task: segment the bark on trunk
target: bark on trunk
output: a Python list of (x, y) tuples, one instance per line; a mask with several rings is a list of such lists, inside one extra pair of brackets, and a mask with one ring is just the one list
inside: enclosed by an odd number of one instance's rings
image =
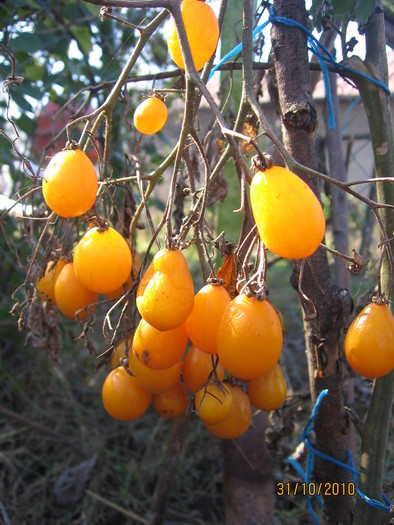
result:
[[(298, 289), (303, 310), (305, 335), (312, 401), (314, 401), (322, 389), (328, 388), (328, 395), (324, 398), (315, 422), (316, 448), (342, 462), (347, 462), (348, 433), (348, 425), (344, 407), (341, 372), (343, 356), (343, 330), (350, 308), (350, 299), (348, 293), (332, 283), (326, 253), (321, 247), (312, 257), (305, 261), (295, 260), (293, 266), (292, 284)], [(296, 160), (312, 168), (317, 169), (317, 158), (315, 142), (315, 132), (317, 125), (317, 117), (311, 96), (306, 36), (300, 29), (291, 28), (282, 24), (274, 24), (271, 32), (274, 60), (282, 117), (282, 128), (284, 145)], [(350, 524), (352, 520), (352, 497), (342, 496), (324, 498), (322, 524)], [(316, 458), (314, 474), (317, 482), (328, 483), (346, 483), (351, 480), (348, 471), (328, 461)], [(304, 1), (275, 0), (274, 5), (276, 15), (293, 19), (307, 27), (307, 19)], [(302, 177), (318, 195), (319, 185), (317, 180), (309, 177)]]

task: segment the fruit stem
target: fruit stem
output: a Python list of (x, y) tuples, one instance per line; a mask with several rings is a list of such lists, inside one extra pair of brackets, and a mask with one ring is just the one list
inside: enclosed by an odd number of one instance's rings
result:
[(272, 167), (273, 165), (273, 161), (272, 157), (268, 154), (264, 152), (259, 152), (258, 154), (252, 157), (251, 162), (251, 168), (255, 173), (258, 172), (263, 172)]

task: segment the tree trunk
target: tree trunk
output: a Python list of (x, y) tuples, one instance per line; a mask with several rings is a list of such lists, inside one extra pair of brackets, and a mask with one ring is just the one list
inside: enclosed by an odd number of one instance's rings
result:
[[(328, 388), (328, 395), (324, 398), (315, 421), (316, 449), (342, 462), (347, 462), (348, 435), (348, 423), (345, 413), (342, 386), (343, 330), (350, 308), (350, 299), (348, 293), (332, 283), (326, 253), (321, 247), (315, 254), (306, 261), (294, 260), (292, 282), (299, 292), (304, 318), (304, 325), (312, 401), (314, 402), (321, 391)], [(300, 29), (290, 27), (278, 23), (273, 25), (271, 34), (274, 60), (282, 118), (282, 128), (284, 145), (296, 160), (311, 168), (317, 169), (317, 158), (315, 142), (315, 131), (317, 124), (317, 119), (311, 96), (306, 36)], [(352, 520), (352, 498), (345, 495), (323, 498), (323, 524), (350, 524)], [(315, 479), (328, 487), (333, 483), (346, 483), (350, 481), (350, 475), (348, 471), (328, 461), (315, 458)], [(274, 5), (276, 15), (293, 19), (307, 27), (307, 17), (303, 0), (275, 0)], [(302, 176), (317, 195), (319, 192), (318, 181), (312, 178)]]
[[(365, 422), (361, 449), (360, 488), (368, 496), (380, 501), (383, 488), (384, 467), (394, 394), (394, 370), (391, 373), (375, 381), (371, 402)], [(354, 79), (360, 92), (367, 113), (374, 153), (376, 178), (392, 176), (394, 169), (394, 143), (389, 96), (382, 88), (365, 79), (355, 75)], [(388, 84), (387, 58), (385, 48), (383, 13), (378, 10), (366, 30), (367, 53), (365, 63), (352, 61), (351, 65), (365, 74), (372, 76)], [(379, 524), (387, 524), (393, 515), (385, 511), (379, 511), (361, 499), (357, 499), (354, 522), (358, 525)], [(393, 289), (393, 276), (387, 255), (383, 262), (380, 278), (382, 293), (389, 298)], [(392, 235), (394, 227), (394, 212), (388, 209), (380, 209), (380, 215), (382, 224), (390, 241), (389, 248), (394, 252), (394, 241)], [(377, 200), (381, 203), (394, 204), (394, 185), (386, 183), (377, 183)], [(382, 9), (382, 2), (377, 0), (376, 7)]]

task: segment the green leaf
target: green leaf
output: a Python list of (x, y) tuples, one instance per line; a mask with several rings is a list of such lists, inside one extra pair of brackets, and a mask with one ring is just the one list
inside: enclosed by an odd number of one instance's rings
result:
[(78, 26), (74, 25), (76, 26), (72, 26), (71, 30), (75, 36), (77, 40), (77, 43), (81, 46), (83, 51), (86, 53), (90, 52), (92, 49), (92, 37), (89, 28), (85, 26)]
[(354, 18), (354, 4), (355, 4), (354, 0), (332, 0), (333, 14), (333, 19), (338, 17), (353, 20)]
[(42, 39), (32, 33), (25, 33), (21, 33), (15, 38), (10, 41), (10, 48), (13, 52), (20, 51), (27, 52), (31, 53), (42, 49), (43, 45)]
[(43, 79), (46, 70), (45, 65), (41, 65), (37, 63), (34, 64), (28, 65), (27, 65), (24, 70), (24, 76), (26, 79), (34, 81)]
[(375, 0), (356, 0), (355, 11), (355, 17), (360, 27), (367, 24), (369, 18), (372, 14), (374, 10), (375, 6)]
[(15, 121), (17, 125), (17, 128), (23, 131), (27, 134), (30, 135), (33, 133), (35, 126), (34, 120), (30, 118), (23, 114), (22, 116)]

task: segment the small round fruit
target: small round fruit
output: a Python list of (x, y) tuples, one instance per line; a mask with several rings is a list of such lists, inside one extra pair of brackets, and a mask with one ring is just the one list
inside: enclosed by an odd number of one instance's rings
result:
[[(211, 7), (203, 1), (195, 0), (182, 0), (180, 8), (193, 60), (197, 71), (201, 70), (205, 63), (211, 58), (215, 51), (218, 43), (219, 35), (219, 25), (215, 14)], [(178, 35), (174, 20), (171, 17), (167, 30), (167, 44), (170, 55), (174, 61), (180, 68), (185, 69), (185, 66), (182, 54)]]
[[(212, 376), (214, 365), (217, 359), (217, 356), (200, 351), (196, 346), (191, 346), (183, 360), (182, 371), (182, 378), (184, 383), (190, 392), (195, 392), (207, 382)], [(218, 360), (216, 367), (216, 378), (222, 382), (224, 378), (224, 367)]]
[(56, 305), (55, 295), (54, 291), (55, 283), (61, 271), (64, 267), (67, 261), (63, 258), (61, 258), (56, 261), (49, 261), (46, 267), (44, 274), (41, 278), (37, 280), (36, 287), (39, 295), (42, 301), (46, 302), (52, 305)]
[(83, 216), (95, 203), (98, 187), (97, 174), (94, 166), (87, 155), (80, 149), (73, 150), (64, 150), (56, 154), (51, 160), (44, 172), (42, 183), (42, 189), (44, 198), (49, 208), (58, 215), (65, 218)]
[(131, 272), (132, 266), (132, 258), (130, 249), (125, 239), (115, 230), (111, 227), (103, 231), (95, 227), (87, 231), (81, 239), (75, 249), (74, 254), (74, 267), (77, 278), (83, 286), (92, 291), (98, 293), (106, 293), (111, 292), (117, 289), (125, 283)]
[(381, 377), (389, 373), (394, 367), (394, 318), (388, 306), (384, 304), (370, 303), (360, 312), (350, 325), (345, 338), (345, 353), (347, 360), (354, 371), (359, 374), (367, 378), (372, 379)]
[(226, 384), (215, 381), (203, 387), (195, 393), (195, 409), (201, 420), (208, 424), (215, 424), (225, 419), (229, 414), (233, 400), (232, 389), (227, 387)]
[(180, 381), (171, 387), (157, 394), (154, 394), (152, 400), (153, 407), (159, 416), (165, 419), (171, 419), (179, 417), (186, 413), (188, 406), (188, 396), (186, 391), (181, 382)]
[(140, 362), (146, 366), (157, 370), (164, 369), (171, 367), (181, 360), (186, 349), (188, 340), (186, 330), (184, 324), (170, 330), (162, 331), (155, 328), (148, 323), (142, 318), (135, 332), (132, 347), (134, 353)]
[(186, 321), (186, 329), (191, 342), (200, 350), (212, 354), (217, 354), (217, 338), (220, 322), (226, 307), (231, 300), (230, 296), (224, 287), (211, 284), (206, 284), (195, 296), (193, 309), (190, 315)]
[(75, 275), (73, 262), (69, 262), (64, 266), (56, 280), (54, 289), (56, 305), (62, 314), (72, 319), (83, 320), (94, 312), (98, 298), (97, 294), (83, 287)]
[(204, 424), (210, 433), (221, 439), (235, 439), (239, 437), (247, 431), (252, 421), (252, 406), (248, 396), (239, 386), (228, 385), (232, 394), (232, 401), (229, 414), (223, 420), (213, 424)]
[(256, 378), (268, 372), (278, 361), (281, 353), (283, 342), (283, 337), (281, 321), (273, 306), (266, 299), (260, 300), (240, 294), (231, 301), (226, 308), (220, 324), (218, 335), (218, 356), (225, 369), (231, 374), (241, 379), (246, 380)]
[(280, 257), (295, 259), (309, 257), (316, 251), (323, 239), (325, 231), (325, 219), (322, 207), (318, 199), (309, 186), (299, 177), (288, 169), (276, 165), (263, 171), (257, 172), (252, 181), (250, 188), (250, 196), (252, 209), (260, 237), (267, 248)]
[(102, 401), (105, 409), (112, 418), (126, 421), (135, 420), (141, 417), (148, 410), (151, 400), (151, 393), (146, 391), (138, 385), (134, 377), (129, 374), (124, 367), (118, 367), (111, 371), (105, 379), (102, 389)]
[(131, 349), (129, 352), (129, 367), (135, 377), (138, 384), (146, 390), (156, 394), (168, 389), (178, 382), (180, 379), (180, 375), (182, 366), (182, 362), (181, 360), (177, 362), (171, 367), (163, 369), (157, 369), (149, 368), (139, 361)]
[(250, 380), (248, 384), (248, 395), (252, 404), (258, 409), (266, 411), (274, 411), (281, 407), (285, 401), (287, 396), (287, 385), (280, 364), (276, 363), (272, 369), (267, 373), (255, 379)]
[(167, 108), (164, 102), (161, 98), (154, 96), (155, 97), (150, 97), (145, 100), (136, 108), (133, 119), (135, 127), (140, 133), (149, 135), (154, 134), (161, 130), (165, 124), (167, 119)]
[(156, 254), (142, 279), (138, 288), (136, 301), (137, 307), (143, 319), (158, 330), (168, 330), (179, 326), (184, 323), (192, 311), (194, 302), (194, 285), (184, 256), (179, 249), (163, 249)]

